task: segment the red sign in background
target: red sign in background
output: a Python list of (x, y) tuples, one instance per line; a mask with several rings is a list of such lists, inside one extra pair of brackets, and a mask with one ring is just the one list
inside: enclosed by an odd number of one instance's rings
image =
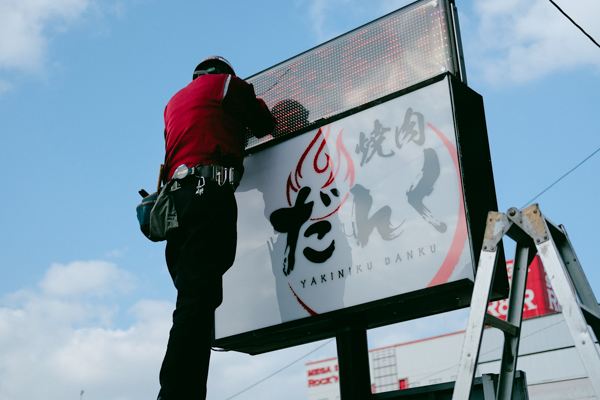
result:
[[(338, 383), (339, 379), (338, 372), (338, 366), (335, 358), (318, 362), (321, 363), (325, 361), (334, 362), (334, 364), (328, 365), (324, 367), (314, 368), (308, 371), (308, 387), (314, 387), (318, 386), (331, 384)], [(306, 364), (308, 365), (312, 363)]]
[[(557, 300), (548, 276), (540, 258), (537, 254), (529, 267), (523, 313), (523, 319), (525, 319), (561, 311), (560, 307)], [(508, 299), (490, 302), (487, 312), (497, 317), (506, 320), (508, 308)], [(513, 266), (513, 261), (507, 261), (507, 268), (509, 282), (512, 278)]]

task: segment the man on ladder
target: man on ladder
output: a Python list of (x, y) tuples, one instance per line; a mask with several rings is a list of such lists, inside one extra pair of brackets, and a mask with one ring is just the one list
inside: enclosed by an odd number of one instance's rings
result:
[(177, 179), (173, 194), (179, 227), (167, 237), (166, 262), (177, 292), (177, 301), (166, 354), (161, 368), (159, 400), (202, 399), (206, 398), (206, 388), (215, 310), (222, 301), (222, 276), (234, 263), (237, 235), (237, 208), (234, 192), (243, 174), (243, 159), (246, 129), (259, 138), (268, 134), (275, 128), (275, 120), (264, 102), (256, 97), (253, 86), (236, 76), (232, 66), (222, 57), (215, 56), (204, 59), (194, 70), (193, 81), (173, 96), (164, 110), (166, 159), (163, 180)]

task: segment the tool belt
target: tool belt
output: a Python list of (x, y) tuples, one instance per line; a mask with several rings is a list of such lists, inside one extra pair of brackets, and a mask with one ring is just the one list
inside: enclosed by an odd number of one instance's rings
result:
[(180, 180), (192, 176), (209, 179), (215, 181), (219, 186), (223, 186), (226, 184), (230, 184), (234, 191), (238, 187), (241, 180), (241, 172), (233, 168), (216, 165), (198, 165), (194, 167), (187, 167), (184, 163), (175, 170), (172, 180)]
[(143, 234), (151, 240), (156, 242), (166, 240), (169, 233), (178, 228), (179, 224), (172, 193), (178, 189), (193, 177), (198, 178), (196, 195), (202, 196), (206, 179), (213, 180), (220, 186), (230, 184), (234, 192), (241, 180), (241, 172), (234, 169), (217, 165), (200, 165), (193, 167), (188, 167), (183, 163), (176, 170), (171, 181), (160, 187), (163, 168), (162, 164), (159, 176), (159, 184), (156, 192), (150, 195), (145, 190), (139, 191), (143, 198), (142, 203), (136, 207), (137, 217)]

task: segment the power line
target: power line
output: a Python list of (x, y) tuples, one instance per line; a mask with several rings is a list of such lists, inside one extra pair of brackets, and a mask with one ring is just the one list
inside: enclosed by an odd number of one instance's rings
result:
[[(523, 208), (531, 203), (564, 178), (580, 166), (599, 151), (600, 151), (600, 148), (595, 151), (589, 156), (572, 169), (558, 179), (532, 199), (524, 204)], [(579, 25), (564, 11), (552, 0), (549, 0), (552, 4), (582, 32), (597, 46), (600, 47), (600, 44)]]
[(591, 36), (580, 26), (565, 12), (552, 0), (548, 0), (566, 17), (578, 28), (597, 46), (600, 47), (600, 44), (594, 40), (595, 39)]
[(564, 178), (584, 163), (593, 156), (600, 151), (600, 147), (598, 149), (565, 174), (558, 179), (545, 189), (532, 199), (523, 205), (521, 208), (523, 208), (531, 203), (547, 191)]
[(233, 399), (235, 397), (245, 392), (263, 382), (291, 366), (301, 360), (325, 346), (332, 342), (335, 339), (330, 339), (330, 340), (313, 350), (301, 357), (289, 364), (261, 380), (255, 383), (243, 390), (226, 399), (227, 400)]

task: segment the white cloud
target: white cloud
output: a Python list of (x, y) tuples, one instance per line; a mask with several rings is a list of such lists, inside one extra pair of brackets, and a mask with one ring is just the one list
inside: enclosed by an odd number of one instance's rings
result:
[[(590, 67), (600, 70), (600, 50), (578, 29), (547, 0), (477, 0), (472, 7), (479, 26), (470, 32), (478, 32), (478, 37), (463, 37), (463, 41), (466, 45), (467, 63), (486, 81), (493, 84), (499, 84), (507, 82), (521, 83), (538, 79), (556, 71)], [(597, 26), (597, 17), (600, 13), (600, 3), (594, 0), (584, 0), (570, 3), (564, 0), (556, 3), (581, 26), (597, 39), (600, 39), (600, 30)]]
[(342, 7), (344, 3), (348, 3), (351, 0), (313, 0), (309, 10), (309, 16), (313, 26), (313, 30), (316, 36), (318, 41), (322, 42), (331, 39), (331, 37), (336, 35), (332, 30), (327, 28), (328, 13), (331, 11), (335, 12), (337, 7)]
[(6, 68), (32, 70), (39, 68), (44, 61), (48, 43), (48, 33), (52, 30), (64, 30), (68, 24), (79, 18), (90, 5), (90, 0), (0, 0), (0, 68)]
[(112, 322), (118, 312), (117, 295), (132, 289), (132, 276), (113, 264), (97, 261), (71, 263), (67, 265), (52, 265), (36, 290), (22, 290), (4, 298), (5, 306), (0, 308), (0, 400), (8, 400), (77, 398), (81, 390), (85, 390), (85, 398), (110, 399), (132, 399), (155, 398), (158, 390), (158, 373), (167, 342), (173, 304), (165, 301), (139, 300), (129, 311), (135, 322), (126, 329), (111, 329)]
[[(519, 84), (540, 79), (556, 71), (572, 70), (580, 68), (591, 67), (600, 72), (600, 49), (547, 0), (476, 0), (471, 3), (457, 4), (460, 16), (461, 31), (466, 60), (467, 77), (475, 76), (495, 85), (508, 83)], [(582, 0), (575, 2), (564, 0), (554, 1), (598, 42), (600, 38), (600, 27), (597, 23), (597, 18), (600, 13), (600, 3), (595, 0)], [(407, 4), (401, 0), (382, 0), (382, 5), (388, 12)]]
[[(135, 400), (155, 398), (159, 389), (158, 374), (166, 348), (174, 304), (166, 301), (140, 300), (128, 310), (134, 322), (128, 327), (121, 329), (110, 328), (118, 312), (119, 291), (111, 288), (119, 280), (132, 278), (127, 272), (108, 262), (90, 261), (52, 265), (35, 289), (21, 290), (2, 299), (0, 313), (0, 400), (28, 400), (32, 399), (59, 400), (76, 397), (84, 390), (83, 399)], [(310, 344), (254, 357), (238, 353), (213, 353), (209, 381), (209, 398), (224, 399), (246, 388), (314, 349), (317, 344)], [(302, 359), (292, 367), (238, 397), (241, 400), (258, 398), (269, 400), (279, 399), (284, 392), (286, 398), (297, 400), (306, 399), (305, 364), (309, 359)], [(326, 358), (335, 354), (335, 344), (331, 343), (319, 353)], [(75, 291), (68, 288), (79, 284), (88, 285)], [(96, 283), (85, 284), (83, 276)]]
[(108, 258), (121, 258), (124, 254), (128, 252), (128, 247), (125, 247), (121, 249), (116, 249), (109, 252), (104, 255)]
[[(510, 83), (519, 84), (540, 79), (554, 72), (587, 68), (592, 68), (600, 72), (600, 49), (594, 44), (547, 0), (476, 0), (471, 3), (457, 4), (461, 15), (462, 39), (466, 55), (467, 75), (495, 85)], [(335, 32), (335, 24), (342, 16), (361, 12), (363, 5), (354, 0), (312, 0), (309, 11), (314, 33), (320, 43), (342, 32)], [(600, 13), (600, 3), (596, 0), (583, 0), (576, 2), (557, 0), (557, 4), (594, 38), (600, 42), (600, 27), (597, 23), (597, 17)], [(411, 2), (406, 0), (381, 0), (371, 7), (380, 10), (382, 15), (404, 6)]]
[[(0, 400), (28, 400), (32, 399), (59, 400), (77, 397), (81, 390), (85, 390), (84, 399), (137, 400), (155, 398), (159, 389), (158, 374), (166, 348), (174, 305), (170, 302), (141, 299), (127, 311), (133, 320), (130, 326), (116, 329), (113, 322), (119, 313), (118, 303), (122, 295), (133, 288), (134, 277), (114, 264), (101, 261), (77, 261), (66, 265), (52, 264), (35, 289), (22, 290), (5, 297), (0, 305)], [(334, 341), (307, 357), (302, 357), (328, 340), (295, 347), (253, 357), (235, 352), (213, 353), (209, 378), (209, 398), (224, 399), (247, 388), (297, 359), (294, 365), (235, 398), (241, 400), (255, 399), (274, 400), (283, 396), (291, 400), (301, 400), (307, 397), (305, 363), (336, 356)], [(369, 337), (373, 346), (378, 347), (454, 330), (464, 329), (464, 315), (448, 314), (448, 320), (439, 316), (373, 331)]]
[(53, 264), (47, 272), (45, 276), (39, 284), (45, 294), (62, 297), (67, 296), (87, 295), (88, 296), (102, 296), (110, 294), (114, 292), (124, 293), (132, 289), (134, 285), (132, 276), (127, 271), (121, 270), (114, 264), (103, 261), (76, 262), (67, 265)]

